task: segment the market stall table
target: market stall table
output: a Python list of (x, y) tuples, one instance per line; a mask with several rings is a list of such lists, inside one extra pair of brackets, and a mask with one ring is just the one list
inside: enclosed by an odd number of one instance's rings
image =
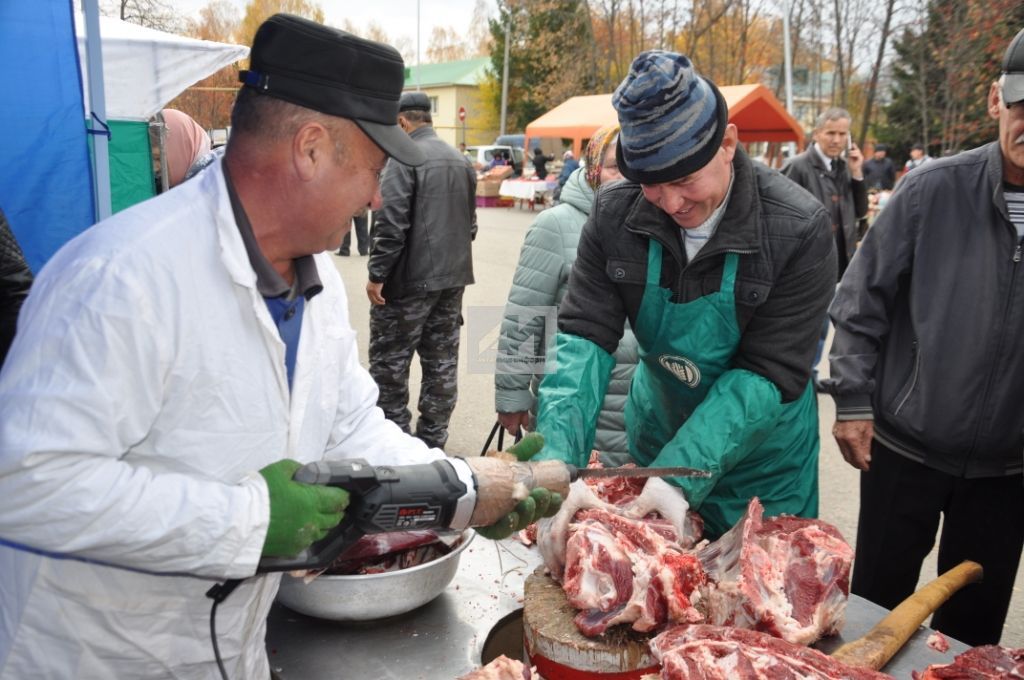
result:
[[(336, 680), (340, 678), (372, 678), (380, 680), (452, 680), (480, 666), (482, 653), (492, 627), (521, 608), (525, 578), (541, 564), (538, 552), (513, 540), (494, 542), (476, 539), (462, 555), (458, 573), (441, 597), (412, 612), (380, 621), (345, 624), (303, 616), (275, 603), (268, 618), (267, 645), (271, 668), (284, 680)], [(931, 630), (922, 626), (883, 670), (899, 680), (910, 680), (912, 670), (920, 671), (933, 663), (948, 663), (968, 646), (953, 640), (944, 654), (925, 645)], [(846, 642), (862, 636), (886, 615), (887, 610), (859, 597), (851, 595), (847, 609), (846, 624), (841, 635), (826, 639), (816, 646), (829, 653)]]
[(515, 180), (509, 179), (502, 182), (499, 189), (500, 196), (513, 198), (519, 200), (520, 208), (524, 199), (527, 203), (532, 211), (536, 204), (544, 204), (548, 202), (554, 190), (558, 185), (556, 181), (536, 180)]

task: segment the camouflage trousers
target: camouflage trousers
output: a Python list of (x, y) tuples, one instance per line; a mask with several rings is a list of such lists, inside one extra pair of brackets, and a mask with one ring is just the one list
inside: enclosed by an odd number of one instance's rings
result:
[(398, 299), (388, 299), (386, 305), (372, 305), (370, 311), (369, 371), (379, 388), (378, 404), (388, 419), (396, 423), (406, 432), (410, 432), (411, 414), (407, 407), (409, 399), (409, 371), (414, 351), (420, 358), (422, 380), (418, 405), (419, 415), (414, 434), (429, 446), (443, 449), (448, 437), (448, 425), (457, 399), (457, 367), (463, 288), (459, 287)]

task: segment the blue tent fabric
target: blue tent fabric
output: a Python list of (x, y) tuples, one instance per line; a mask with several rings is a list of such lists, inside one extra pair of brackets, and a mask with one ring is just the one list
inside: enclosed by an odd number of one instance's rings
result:
[(0, 5), (0, 97), (0, 206), (4, 211), (32, 270), (36, 272), (66, 242), (91, 225), (95, 216), (92, 177), (71, 0), (4, 0)]

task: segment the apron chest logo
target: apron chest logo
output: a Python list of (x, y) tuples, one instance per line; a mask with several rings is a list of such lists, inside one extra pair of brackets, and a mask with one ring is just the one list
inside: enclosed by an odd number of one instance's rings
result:
[(658, 360), (661, 366), (668, 371), (679, 380), (691, 388), (695, 388), (700, 384), (701, 378), (700, 370), (695, 363), (684, 357), (665, 355), (661, 355)]

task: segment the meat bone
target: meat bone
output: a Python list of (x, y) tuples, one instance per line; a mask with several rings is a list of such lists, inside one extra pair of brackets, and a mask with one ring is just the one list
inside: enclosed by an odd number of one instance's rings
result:
[(983, 570), (980, 564), (970, 561), (965, 561), (929, 583), (903, 601), (864, 636), (844, 645), (832, 653), (832, 657), (849, 666), (881, 670), (902, 647), (929, 615), (961, 588), (982, 578)]

